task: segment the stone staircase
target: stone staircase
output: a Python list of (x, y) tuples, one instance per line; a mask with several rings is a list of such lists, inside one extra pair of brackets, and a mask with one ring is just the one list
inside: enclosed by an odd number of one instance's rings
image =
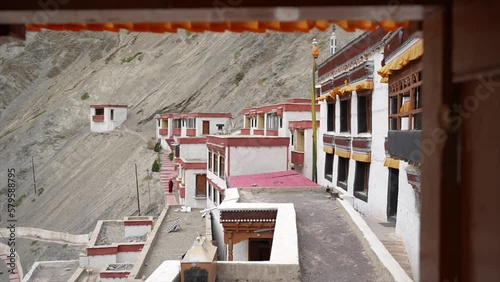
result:
[(402, 240), (393, 240), (387, 241), (381, 241), (382, 243), (386, 248), (389, 252), (405, 271), (409, 276), (413, 279), (411, 268), (406, 251), (403, 244)]
[(173, 162), (169, 160), (169, 155), (167, 154), (163, 154), (162, 157), (162, 165), (160, 171), (160, 177), (162, 185), (164, 190), (165, 200), (166, 205), (177, 205), (178, 203), (177, 197), (175, 192), (170, 193), (168, 192), (170, 179), (171, 180), (175, 182), (176, 171), (175, 173)]
[(412, 280), (413, 276), (407, 253), (402, 240), (400, 236), (396, 234), (395, 227), (397, 222), (393, 221), (389, 222), (383, 219), (376, 218), (372, 217), (365, 217), (364, 219), (370, 228), (393, 257), (405, 271)]

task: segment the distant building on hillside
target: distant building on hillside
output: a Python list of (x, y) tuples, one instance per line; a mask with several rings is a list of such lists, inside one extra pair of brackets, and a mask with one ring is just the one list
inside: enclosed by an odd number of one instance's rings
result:
[(120, 105), (104, 104), (102, 105), (90, 105), (90, 128), (92, 132), (104, 132), (111, 131), (120, 126), (127, 118), (127, 113), (128, 105)]
[[(244, 118), (244, 126), (240, 133), (243, 135), (252, 135), (290, 137), (290, 145), (288, 154), (289, 166), (301, 174), (312, 179), (312, 144), (310, 144), (312, 137), (312, 124), (311, 103), (311, 99), (290, 99), (285, 103), (245, 109), (243, 110)], [(319, 117), (320, 106), (316, 104), (317, 117)], [(319, 119), (316, 126), (319, 127)]]
[(160, 142), (163, 148), (169, 150), (173, 150), (174, 137), (200, 137), (208, 135), (221, 134), (226, 130), (228, 121), (231, 117), (231, 113), (188, 113), (186, 114), (172, 113), (162, 114), (156, 116), (156, 137)]

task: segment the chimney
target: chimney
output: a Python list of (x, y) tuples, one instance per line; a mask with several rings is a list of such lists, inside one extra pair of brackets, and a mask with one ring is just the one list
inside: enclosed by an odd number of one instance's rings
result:
[(336, 41), (336, 37), (335, 33), (336, 27), (335, 25), (332, 25), (332, 34), (330, 38), (330, 55), (332, 55), (336, 53), (336, 48), (337, 46)]

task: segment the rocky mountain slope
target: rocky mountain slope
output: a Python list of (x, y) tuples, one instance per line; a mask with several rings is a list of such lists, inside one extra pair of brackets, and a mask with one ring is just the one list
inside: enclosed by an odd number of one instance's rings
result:
[[(181, 31), (177, 34), (65, 32), (29, 33), (26, 42), (0, 45), (0, 204), (0, 224), (5, 227), (7, 214), (7, 168), (15, 168), (17, 173), (17, 202), (16, 217), (19, 225), (76, 233), (90, 232), (98, 219), (119, 218), (137, 213), (134, 164), (138, 164), (142, 209), (154, 213), (163, 207), (163, 199), (158, 175), (151, 181), (152, 205), (148, 205), (147, 182), (144, 178), (156, 155), (146, 148), (146, 141), (154, 136), (154, 115), (163, 112), (229, 112), (233, 113), (232, 130), (240, 128), (242, 108), (285, 101), (287, 98), (310, 97), (311, 58), (310, 53), (310, 41), (317, 37), (323, 59), (327, 57), (330, 33), (312, 32), (307, 34), (297, 33), (283, 34), (271, 32), (263, 34), (209, 33), (197, 34)], [(89, 132), (89, 104), (122, 103), (129, 105), (128, 118), (121, 129), (111, 133), (99, 134)], [(344, 45), (357, 34), (338, 31), (338, 45)], [(32, 156), (36, 167), (36, 184), (39, 192), (34, 194), (31, 167)], [(89, 99), (82, 100), (83, 93), (88, 93)]]

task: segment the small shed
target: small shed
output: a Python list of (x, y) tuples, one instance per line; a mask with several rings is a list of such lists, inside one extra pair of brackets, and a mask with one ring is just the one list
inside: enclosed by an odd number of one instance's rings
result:
[(92, 132), (104, 132), (111, 131), (120, 126), (127, 118), (127, 112), (128, 106), (124, 105), (116, 104), (117, 105), (109, 104), (104, 104), (100, 105), (90, 105), (90, 126)]

